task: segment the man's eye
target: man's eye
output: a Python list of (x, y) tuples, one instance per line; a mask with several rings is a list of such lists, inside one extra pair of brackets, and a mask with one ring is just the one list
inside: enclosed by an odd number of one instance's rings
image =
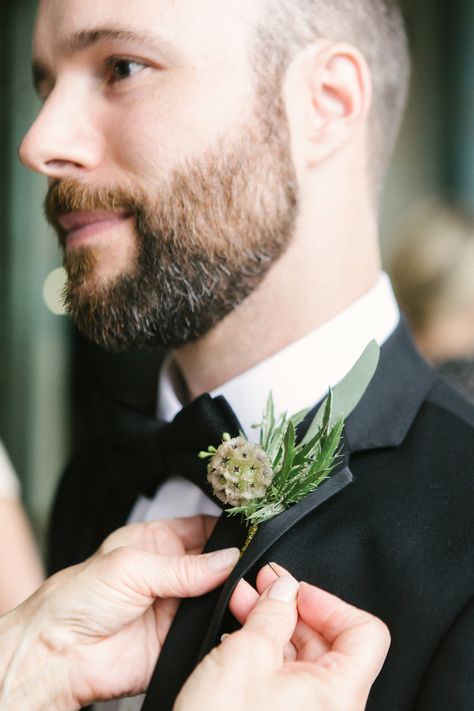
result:
[(126, 59), (118, 59), (114, 58), (108, 61), (108, 66), (109, 74), (108, 79), (110, 83), (122, 81), (127, 79), (142, 71), (145, 67), (145, 65), (137, 61)]

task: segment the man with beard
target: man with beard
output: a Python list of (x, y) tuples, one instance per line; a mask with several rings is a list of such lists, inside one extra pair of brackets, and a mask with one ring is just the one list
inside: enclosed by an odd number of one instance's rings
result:
[[(49, 178), (46, 213), (59, 235), (69, 276), (66, 301), (79, 328), (106, 348), (165, 345), (171, 352), (160, 378), (157, 422), (117, 409), (114, 433), (82, 452), (68, 469), (59, 489), (53, 514), (51, 560), (54, 569), (85, 559), (111, 530), (130, 520), (212, 514), (219, 518), (205, 549), (243, 544), (246, 532), (239, 520), (223, 516), (205, 483), (206, 469), (195, 453), (242, 428), (250, 437), (272, 389), (277, 411), (311, 408), (343, 377), (372, 337), (382, 345), (381, 361), (370, 387), (345, 426), (343, 462), (327, 482), (297, 505), (263, 525), (221, 592), (169, 607), (171, 626), (142, 708), (170, 710), (177, 693), (198, 660), (234, 625), (226, 606), (237, 581), (244, 576), (262, 592), (256, 573), (264, 560), (276, 560), (296, 575), (382, 617), (392, 633), (392, 650), (367, 702), (371, 711), (471, 709), (474, 698), (468, 641), (472, 638), (471, 475), (474, 452), (472, 411), (439, 381), (414, 350), (396, 306), (388, 279), (381, 273), (377, 236), (377, 200), (403, 112), (409, 65), (402, 20), (393, 0), (284, 0), (138, 0), (132, 5), (119, 0), (40, 0), (33, 52), (34, 81), (44, 106), (19, 150), (24, 163)], [(301, 639), (293, 641), (298, 654), (309, 653)]]

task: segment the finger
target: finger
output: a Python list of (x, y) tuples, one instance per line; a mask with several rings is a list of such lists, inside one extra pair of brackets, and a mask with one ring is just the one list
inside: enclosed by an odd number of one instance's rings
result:
[(161, 647), (162, 647), (168, 634), (170, 628), (177, 613), (180, 604), (180, 600), (173, 598), (167, 598), (165, 599), (157, 599), (154, 605), (156, 630), (157, 638)]
[(182, 542), (187, 553), (200, 553), (204, 547), (212, 532), (217, 522), (217, 518), (212, 516), (204, 515), (190, 517), (170, 520), (166, 521)]
[[(239, 622), (243, 625), (251, 612), (260, 598), (260, 596), (254, 588), (243, 579), (238, 584), (231, 598), (229, 605), (229, 609)], [(294, 661), (297, 657), (297, 651), (292, 642), (288, 642), (284, 647), (283, 654), (285, 661)]]
[(229, 603), (229, 608), (232, 613), (241, 624), (244, 624), (248, 616), (261, 596), (277, 578), (289, 574), (284, 568), (274, 563), (270, 564), (266, 564), (259, 572), (256, 580), (257, 590), (244, 580), (239, 581)]
[[(243, 579), (239, 582), (229, 602), (229, 608), (232, 613), (241, 624), (244, 624), (248, 616), (263, 593), (278, 577), (278, 575), (283, 575), (288, 574), (285, 569), (272, 563), (273, 564), (266, 564), (259, 572), (257, 576), (257, 591)], [(272, 570), (272, 565), (276, 570)]]
[(242, 579), (237, 585), (231, 597), (229, 604), (229, 609), (240, 624), (244, 624), (248, 616), (260, 597), (259, 593), (248, 583)]
[(216, 519), (209, 516), (195, 516), (193, 517), (169, 520), (164, 520), (133, 524), (120, 528), (109, 536), (104, 542), (99, 550), (99, 553), (107, 553), (118, 548), (129, 546), (133, 546), (162, 555), (179, 555), (185, 553), (200, 552), (204, 546), (215, 524)]
[(155, 521), (127, 525), (115, 531), (107, 537), (97, 552), (99, 555), (109, 553), (120, 548), (133, 547), (159, 554), (168, 554), (177, 555), (184, 554), (185, 550), (184, 546), (179, 536), (167, 521)]
[(155, 556), (154, 573), (151, 590), (155, 597), (177, 597), (181, 598), (200, 595), (216, 587), (225, 580), (239, 559), (240, 551), (236, 548), (231, 548), (203, 555), (169, 556)]
[(263, 643), (267, 649), (262, 654), (262, 659), (271, 666), (283, 660), (285, 647), (289, 642), (294, 631), (297, 619), (296, 600), (300, 584), (290, 576), (283, 576), (275, 581), (260, 598), (248, 617), (242, 630), (242, 634), (249, 637), (253, 644)]
[(293, 635), (291, 641), (296, 651), (297, 659), (305, 662), (314, 663), (331, 649), (331, 645), (327, 641), (322, 635), (314, 630), (300, 618), (299, 618)]
[(202, 515), (201, 517), (203, 521), (203, 526), (205, 538), (205, 542), (207, 542), (213, 532), (218, 520), (218, 517), (207, 515)]
[(283, 567), (275, 562), (271, 562), (262, 567), (257, 576), (256, 581), (256, 585), (257, 591), (261, 594), (279, 577), (286, 575), (291, 575), (291, 573)]
[(370, 684), (379, 672), (386, 657), (390, 644), (390, 636), (387, 628), (382, 621), (370, 614), (346, 603), (335, 596), (323, 591), (316, 587), (302, 583), (298, 599), (298, 610), (301, 617), (310, 627), (321, 634), (332, 647), (332, 650), (342, 656), (347, 662), (349, 668), (359, 675), (370, 677)]
[(83, 571), (77, 584), (88, 590), (88, 599), (108, 600), (110, 609), (118, 616), (117, 623), (135, 619), (147, 609), (158, 598), (198, 596), (213, 589), (226, 579), (239, 557), (239, 549), (228, 549), (210, 554), (197, 556), (160, 556), (150, 552), (128, 547), (115, 550), (108, 554), (92, 558)]
[[(325, 639), (308, 625), (300, 619), (298, 619), (291, 641), (285, 648), (285, 658), (289, 660), (297, 658), (299, 661), (314, 662), (329, 650), (330, 646)], [(263, 567), (259, 572), (256, 580), (257, 590), (261, 595), (278, 576), (289, 575), (288, 571), (279, 564), (273, 562)]]

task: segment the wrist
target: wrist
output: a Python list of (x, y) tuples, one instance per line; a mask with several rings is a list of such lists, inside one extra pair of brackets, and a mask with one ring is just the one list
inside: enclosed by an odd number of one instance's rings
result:
[(1, 650), (0, 659), (0, 700), (5, 677), (15, 651), (19, 644), (21, 639), (21, 629), (18, 623), (16, 610), (0, 617), (0, 646)]
[(68, 681), (68, 670), (64, 661), (48, 643), (35, 619), (36, 609), (28, 609), (35, 606), (31, 600), (26, 604), (14, 611), (0, 620), (0, 641), (2, 648), (0, 672), (0, 707), (6, 711), (22, 711), (26, 708), (30, 711), (73, 711), (79, 707), (74, 701), (70, 692)]

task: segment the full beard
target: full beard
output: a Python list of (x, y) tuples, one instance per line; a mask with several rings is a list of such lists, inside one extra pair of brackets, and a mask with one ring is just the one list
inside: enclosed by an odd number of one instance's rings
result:
[(242, 303), (259, 285), (272, 265), (285, 251), (293, 235), (297, 209), (295, 179), (286, 127), (284, 135), (260, 121), (258, 135), (253, 136), (248, 130), (230, 145), (229, 139), (216, 150), (173, 172), (170, 178), (155, 187), (152, 193), (113, 186), (94, 189), (69, 179), (52, 183), (45, 201), (46, 216), (57, 230), (60, 241), (64, 243), (64, 237), (58, 224), (59, 215), (76, 210), (124, 209), (134, 217), (136, 242), (133, 257), (124, 273), (102, 284), (95, 276), (99, 255), (93, 247), (84, 247), (65, 252), (64, 263), (68, 276), (64, 297), (66, 306), (79, 330), (102, 347), (117, 351), (132, 347), (157, 347), (178, 348), (199, 339)]

